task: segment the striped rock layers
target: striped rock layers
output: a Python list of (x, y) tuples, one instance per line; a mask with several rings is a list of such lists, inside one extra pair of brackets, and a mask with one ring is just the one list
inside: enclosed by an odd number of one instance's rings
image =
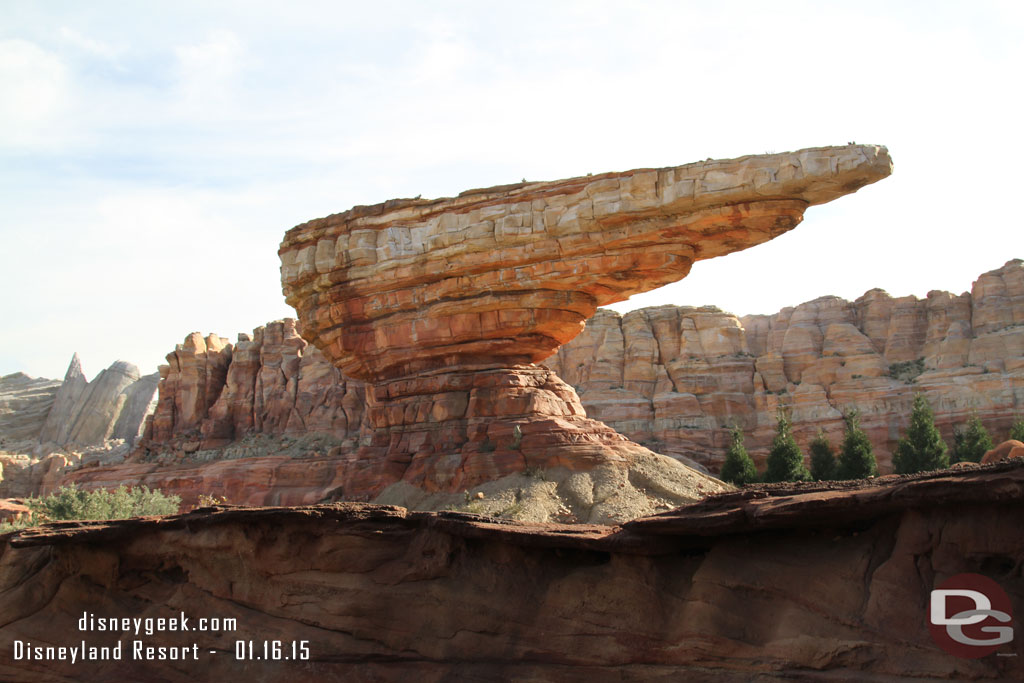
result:
[(636, 446), (602, 424), (586, 418), (576, 393), (551, 372), (535, 365), (580, 333), (597, 308), (684, 278), (694, 262), (764, 243), (798, 225), (807, 206), (827, 202), (889, 175), (892, 165), (885, 147), (853, 145), (536, 183), (526, 183), (465, 192), (454, 198), (395, 200), (311, 221), (288, 231), (279, 251), (284, 294), (299, 316), (302, 334), (347, 376), (367, 382), (369, 432), (352, 470), (383, 481), (403, 479), (427, 488), (450, 486), (455, 472), (464, 484), (535, 466), (589, 467), (599, 462), (628, 460)]

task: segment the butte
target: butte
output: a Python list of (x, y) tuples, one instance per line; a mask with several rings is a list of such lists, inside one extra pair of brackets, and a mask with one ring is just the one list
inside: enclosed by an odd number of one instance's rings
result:
[(718, 481), (632, 442), (599, 421), (588, 419), (575, 391), (540, 363), (577, 335), (598, 308), (685, 278), (694, 262), (720, 256), (766, 242), (797, 226), (809, 206), (828, 202), (890, 175), (893, 165), (885, 146), (849, 145), (596, 175), (549, 182), (529, 182), (466, 191), (453, 198), (392, 200), (310, 221), (287, 231), (280, 248), (283, 293), (298, 314), (302, 335), (347, 376), (366, 382), (368, 409), (359, 449), (348, 457), (342, 478), (345, 497), (368, 497), (399, 481), (425, 491), (460, 491), (513, 473), (561, 468), (578, 473), (607, 465), (629, 471), (630, 480), (653, 467), (664, 477), (693, 485), (694, 497), (723, 488)]

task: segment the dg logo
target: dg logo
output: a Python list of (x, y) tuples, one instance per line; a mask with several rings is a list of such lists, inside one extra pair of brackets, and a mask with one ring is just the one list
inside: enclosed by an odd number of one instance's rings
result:
[(987, 656), (1013, 640), (1013, 626), (1011, 604), (1008, 594), (994, 581), (980, 574), (964, 573), (949, 578), (931, 593), (928, 612), (930, 633), (934, 641), (947, 653), (959, 657), (972, 659)]

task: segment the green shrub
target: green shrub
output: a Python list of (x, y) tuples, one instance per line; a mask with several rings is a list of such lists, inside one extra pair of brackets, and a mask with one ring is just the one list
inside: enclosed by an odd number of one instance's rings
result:
[(918, 376), (925, 371), (924, 358), (919, 358), (911, 361), (903, 361), (894, 363), (889, 366), (889, 376), (900, 381), (910, 384), (915, 382)]
[(97, 489), (88, 491), (72, 486), (63, 487), (46, 497), (29, 499), (26, 504), (32, 512), (33, 518), (37, 523), (49, 521), (74, 520), (123, 519), (140, 516), (175, 514), (178, 510), (181, 498), (177, 496), (167, 496), (158, 490), (151, 490), (144, 486), (129, 488), (123, 485), (111, 490)]
[(877, 475), (877, 464), (871, 444), (866, 434), (860, 427), (860, 421), (859, 412), (854, 408), (847, 411), (844, 418), (846, 425), (837, 468), (837, 478), (842, 480), (859, 479)]
[(979, 462), (986, 452), (994, 447), (992, 440), (977, 414), (973, 414), (965, 428), (954, 430), (954, 445), (953, 462)]
[(904, 474), (941, 469), (949, 466), (949, 458), (947, 454), (947, 447), (935, 425), (933, 413), (929, 403), (923, 394), (917, 393), (914, 398), (910, 424), (906, 436), (898, 441), (893, 458), (894, 471), (898, 474)]
[(769, 482), (792, 481), (810, 481), (810, 473), (805, 466), (803, 455), (793, 437), (790, 420), (784, 411), (780, 409), (777, 414), (777, 423), (776, 432), (766, 464), (765, 481)]
[(810, 472), (813, 479), (817, 481), (835, 480), (837, 465), (833, 450), (823, 430), (819, 430), (815, 438), (809, 445), (810, 454)]
[(1012, 426), (1007, 439), (1016, 440), (1024, 442), (1024, 416), (1016, 420)]
[(738, 485), (755, 482), (758, 475), (754, 464), (745, 448), (743, 441), (744, 439), (742, 430), (736, 425), (732, 430), (732, 441), (728, 450), (720, 475), (722, 480)]

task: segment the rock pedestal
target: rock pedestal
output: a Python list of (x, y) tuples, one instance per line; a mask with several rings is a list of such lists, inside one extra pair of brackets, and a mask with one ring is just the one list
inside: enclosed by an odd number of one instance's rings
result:
[[(579, 333), (597, 308), (684, 278), (695, 261), (731, 253), (769, 240), (798, 225), (807, 206), (827, 202), (889, 175), (892, 165), (885, 147), (852, 145), (656, 169), (643, 169), (543, 183), (526, 183), (465, 192), (454, 198), (397, 200), (351, 210), (292, 228), (280, 247), (283, 291), (299, 316), (302, 334), (347, 376), (369, 383), (369, 428), (353, 471), (377, 471), (421, 485), (443, 472), (460, 472), (465, 482), (530, 466), (531, 457), (576, 462), (581, 452), (599, 452), (597, 459), (622, 459), (621, 449), (641, 448), (620, 439), (606, 426), (586, 419), (576, 394), (545, 369), (535, 366)], [(539, 440), (543, 431), (563, 433)]]
[(586, 469), (613, 460), (624, 464), (642, 448), (599, 421), (588, 419), (575, 391), (545, 367), (530, 364), (507, 367), (463, 367), (378, 383), (368, 393), (368, 422), (373, 428), (359, 460), (367, 465), (353, 473), (352, 482), (358, 489), (373, 488), (373, 483), (382, 473), (387, 481), (405, 480), (428, 491), (459, 490), (515, 472), (553, 468)]

